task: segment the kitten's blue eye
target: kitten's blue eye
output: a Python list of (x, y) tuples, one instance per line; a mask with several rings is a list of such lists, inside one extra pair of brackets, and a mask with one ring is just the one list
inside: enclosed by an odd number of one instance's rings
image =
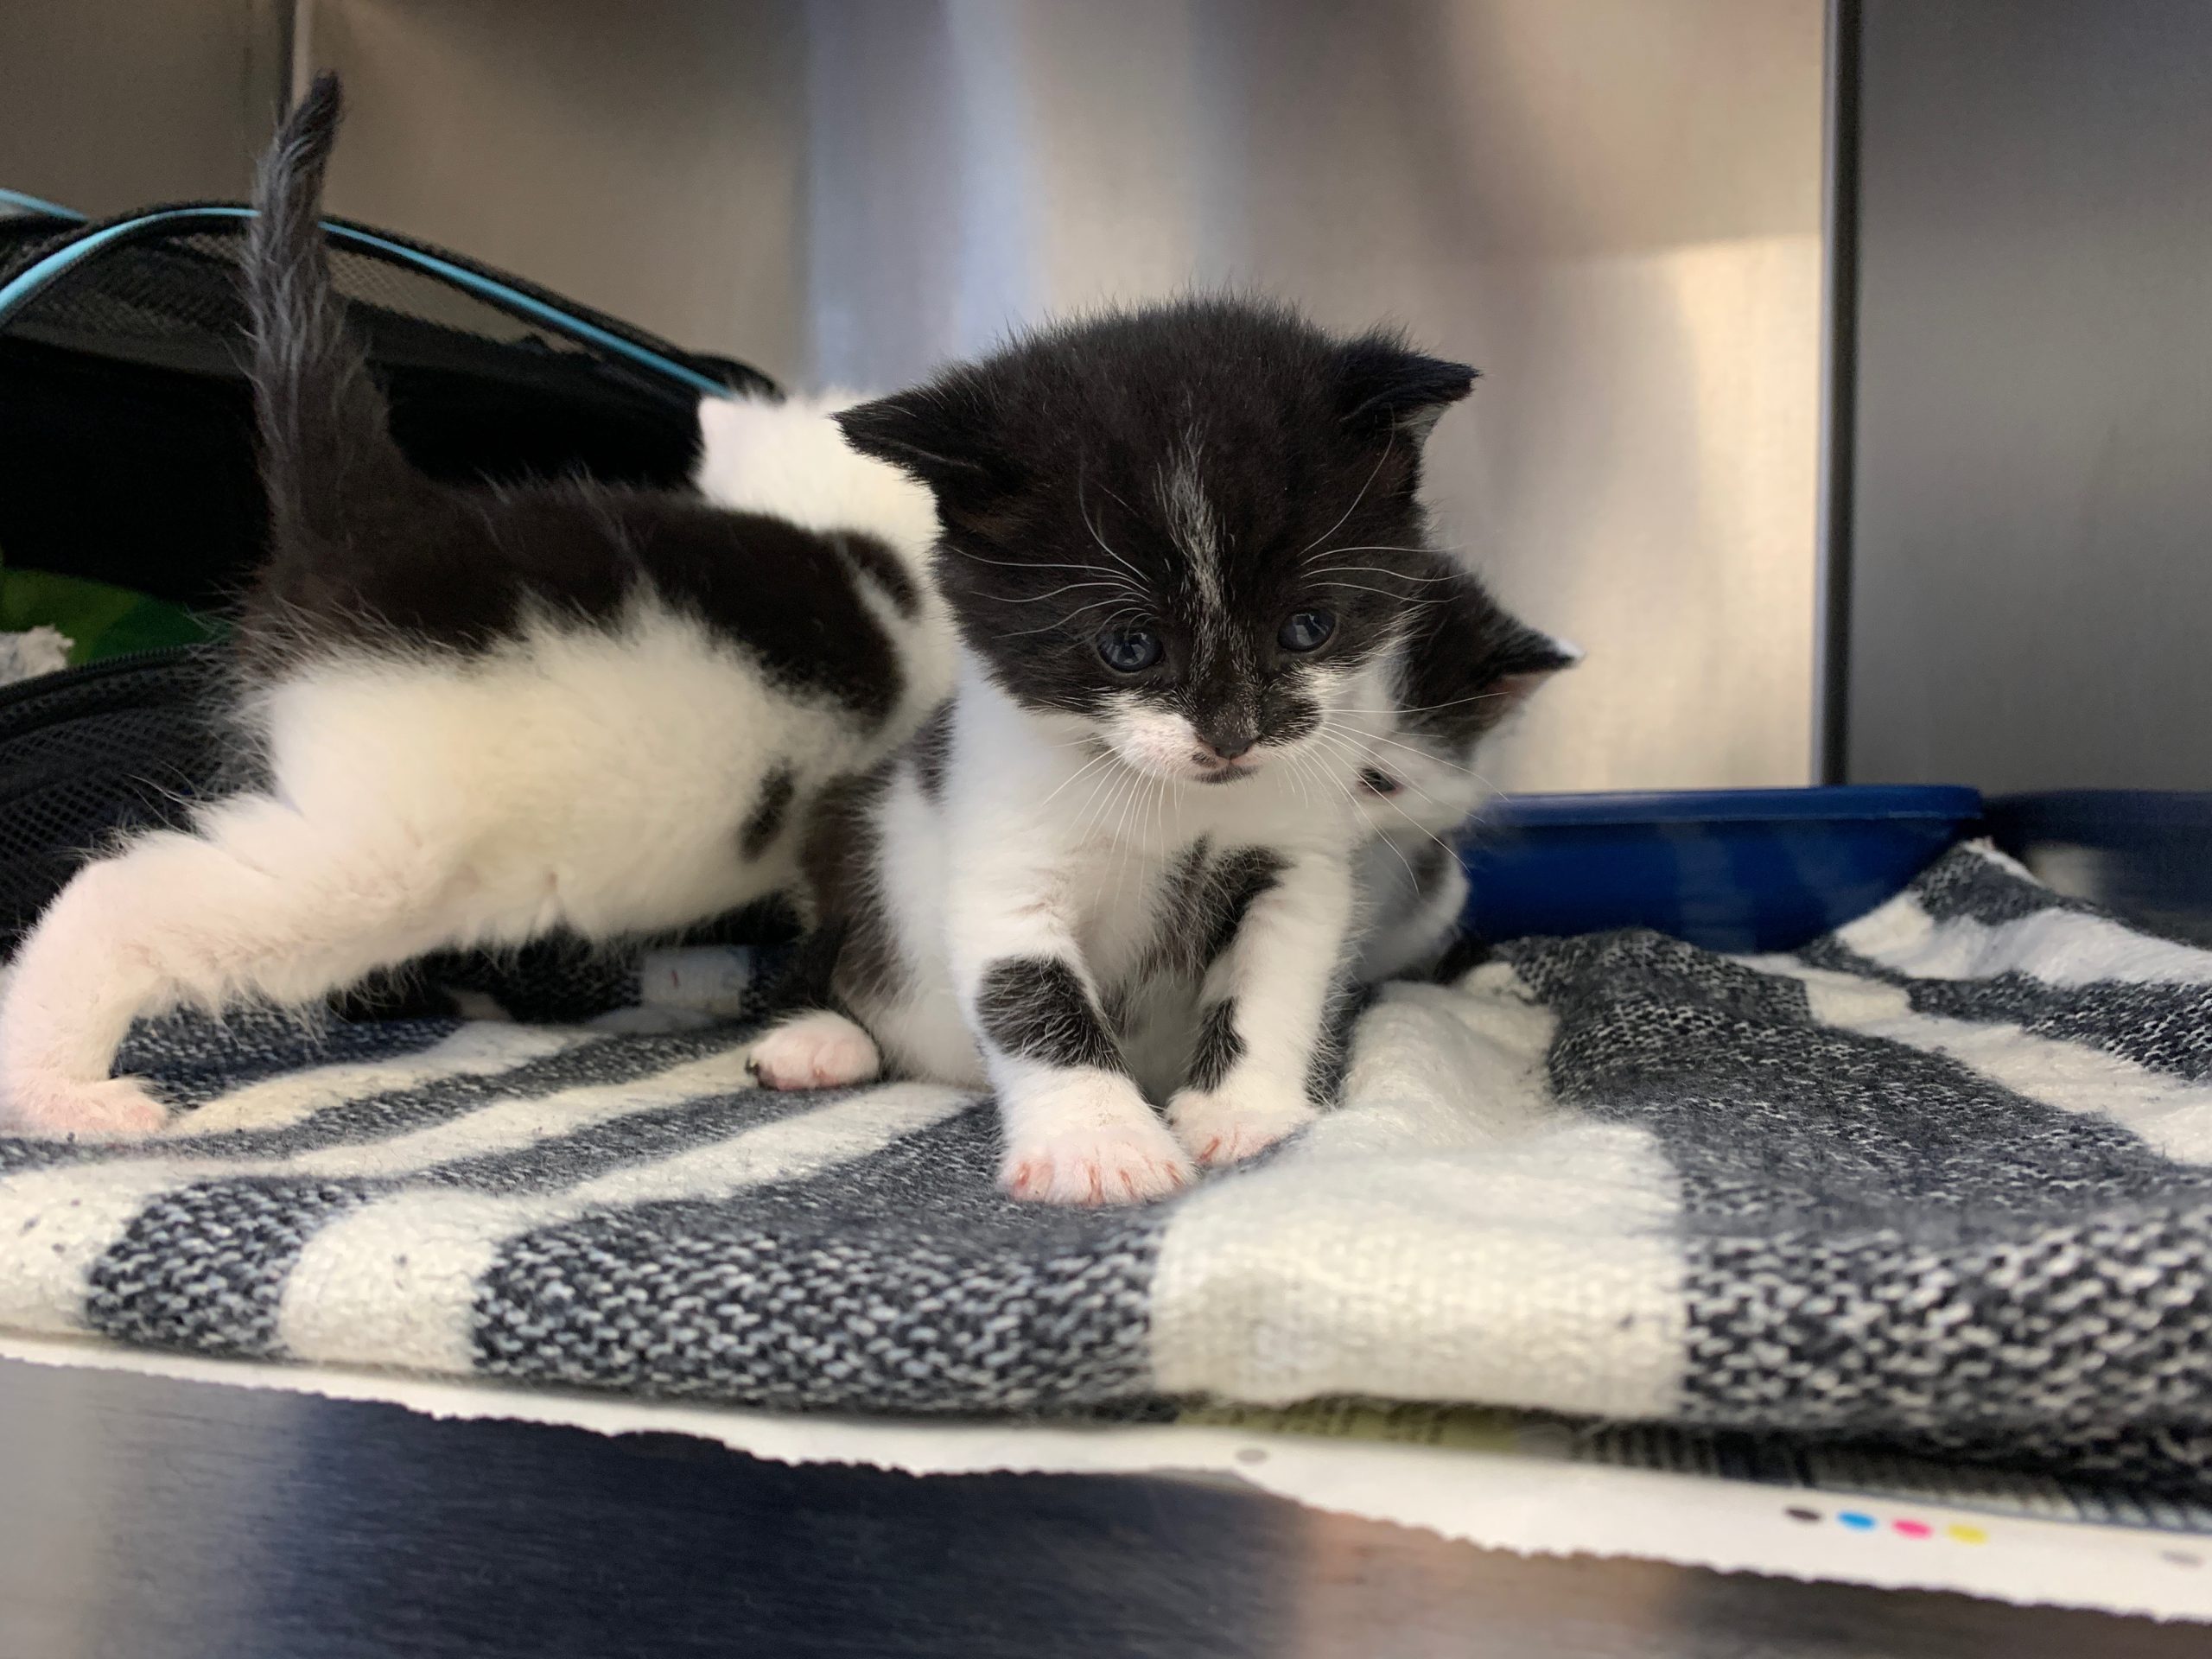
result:
[(1161, 643), (1156, 636), (1142, 627), (1110, 630), (1099, 635), (1096, 644), (1100, 656), (1113, 670), (1124, 674), (1135, 674), (1155, 664), (1164, 653)]
[(1336, 620), (1332, 613), (1317, 611), (1304, 611), (1291, 615), (1279, 631), (1279, 643), (1286, 651), (1300, 653), (1309, 652), (1317, 649), (1329, 639), (1334, 632)]

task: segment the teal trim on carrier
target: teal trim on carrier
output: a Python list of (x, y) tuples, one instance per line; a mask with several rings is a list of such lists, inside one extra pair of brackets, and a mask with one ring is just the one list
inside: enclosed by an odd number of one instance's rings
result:
[(76, 222), (84, 222), (87, 216), (77, 211), (24, 192), (0, 187), (0, 206), (16, 209), (23, 213), (38, 215)]
[[(638, 343), (473, 270), (371, 232), (326, 219), (325, 233), (340, 243), (367, 249), (435, 276), (514, 314), (624, 358), (703, 395), (730, 397), (729, 386)], [(255, 210), (245, 207), (203, 206), (162, 209), (124, 219), (85, 234), (37, 260), (0, 289), (0, 327), (18, 309), (72, 267), (100, 250), (162, 226), (195, 219), (233, 220), (252, 217)]]

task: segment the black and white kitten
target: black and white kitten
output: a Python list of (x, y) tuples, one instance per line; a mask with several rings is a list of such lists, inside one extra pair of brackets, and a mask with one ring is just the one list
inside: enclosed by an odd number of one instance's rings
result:
[(1510, 624), (1501, 637), (1501, 613), (1479, 582), (1453, 561), (1440, 553), (1422, 582), (1423, 600), (1397, 660), (1392, 729), (1366, 737), (1370, 762), (1361, 769), (1358, 789), (1376, 837), (1363, 849), (1357, 868), (1363, 909), (1354, 977), (1363, 985), (1429, 975), (1459, 938), (1470, 886), (1453, 841), (1496, 791), (1474, 765), (1478, 747), (1552, 675), (1580, 661), (1580, 648), (1554, 637), (1532, 641)]
[(1465, 677), (1501, 708), (1565, 660), (1556, 643), (1511, 620), (1428, 548), (1418, 493), (1423, 441), (1440, 413), (1470, 390), (1471, 370), (1415, 353), (1386, 334), (1333, 340), (1287, 312), (1229, 301), (1192, 301), (1055, 329), (839, 417), (856, 448), (905, 467), (935, 492), (942, 533), (935, 568), (961, 637), (958, 690), (902, 758), (825, 805), (810, 835), (810, 869), (827, 936), (839, 942), (830, 1007), (769, 1032), (753, 1051), (763, 1079), (793, 1088), (872, 1075), (879, 1056), (896, 1072), (993, 1086), (1005, 1122), (1002, 1184), (1016, 1196), (1081, 1204), (1148, 1198), (1268, 1145), (1306, 1122), (1358, 910), (1355, 869), (1383, 797), (1360, 785), (1421, 696), (1408, 671), (1428, 618), (1459, 604)]
[(755, 404), (734, 416), (777, 448), (731, 512), (692, 496), (563, 481), (500, 488), (448, 488), (416, 472), (390, 439), (385, 404), (332, 294), (317, 218), (321, 184), (340, 111), (336, 83), (326, 76), (289, 120), (264, 164), (245, 266), (273, 552), (247, 602), (239, 635), (240, 720), (269, 782), (204, 809), (191, 832), (149, 834), (79, 872), (20, 950), (0, 1006), (0, 1127), (86, 1138), (143, 1135), (163, 1122), (165, 1109), (137, 1079), (109, 1076), (118, 1045), (134, 1018), (185, 1004), (216, 1008), (247, 997), (305, 1007), (370, 973), (444, 947), (519, 943), (560, 929), (592, 939), (676, 929), (795, 885), (800, 827), (825, 785), (878, 764), (946, 696), (952, 680), (949, 628), (925, 569), (936, 529), (926, 491), (849, 448), (821, 408)]

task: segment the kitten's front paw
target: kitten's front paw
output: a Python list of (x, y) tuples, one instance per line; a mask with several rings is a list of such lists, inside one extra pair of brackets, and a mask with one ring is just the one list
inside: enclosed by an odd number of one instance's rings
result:
[(1167, 1119), (1176, 1139), (1198, 1165), (1208, 1166), (1227, 1166), (1243, 1160), (1313, 1122), (1318, 1113), (1302, 1090), (1273, 1078), (1231, 1076), (1218, 1090), (1208, 1090), (1185, 1087), (1170, 1099)]
[(761, 1086), (781, 1091), (847, 1086), (872, 1081), (880, 1073), (881, 1061), (876, 1046), (867, 1032), (844, 1015), (820, 1011), (800, 1015), (767, 1032), (752, 1046), (747, 1063)]
[(1004, 1103), (1007, 1141), (1001, 1171), (1001, 1185), (1011, 1196), (1029, 1201), (1088, 1205), (1144, 1202), (1168, 1196), (1195, 1179), (1194, 1168), (1132, 1083), (1123, 1077), (1087, 1073), (1023, 1091), (1022, 1097)]
[(168, 1120), (168, 1109), (135, 1077), (118, 1077), (95, 1082), (36, 1078), (18, 1074), (0, 1089), (0, 1131), (38, 1137), (99, 1142), (134, 1141), (153, 1134)]

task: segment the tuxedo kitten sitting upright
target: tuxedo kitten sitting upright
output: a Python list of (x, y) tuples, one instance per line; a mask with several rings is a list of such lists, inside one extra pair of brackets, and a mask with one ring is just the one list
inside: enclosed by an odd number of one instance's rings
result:
[[(753, 1053), (763, 1079), (785, 1087), (854, 1078), (882, 1059), (900, 1073), (993, 1085), (1005, 1123), (1002, 1183), (1017, 1196), (1089, 1204), (1158, 1197), (1206, 1164), (1238, 1160), (1305, 1123), (1356, 917), (1354, 859), (1374, 834), (1358, 780), (1395, 722), (1405, 652), (1441, 601), (1418, 493), (1421, 445), (1438, 415), (1470, 390), (1471, 370), (1412, 353), (1388, 334), (1336, 340), (1285, 311), (1215, 300), (1158, 307), (1049, 332), (839, 417), (856, 448), (905, 467), (934, 491), (942, 533), (935, 567), (961, 638), (958, 691), (898, 761), (825, 803), (810, 835), (810, 874), (836, 957), (831, 1007), (767, 1033)], [(1471, 586), (1462, 598), (1488, 608), (1471, 673), (1503, 688), (1559, 665), (1554, 642), (1501, 614)]]
[(245, 264), (272, 546), (239, 627), (238, 715), (267, 785), (206, 807), (191, 832), (149, 834), (81, 870), (45, 913), (16, 957), (0, 1008), (0, 1127), (83, 1138), (142, 1135), (162, 1124), (165, 1108), (137, 1080), (109, 1074), (130, 1020), (185, 1003), (214, 1008), (247, 997), (308, 1008), (366, 974), (445, 947), (518, 943), (560, 930), (593, 939), (677, 929), (795, 885), (800, 826), (823, 787), (893, 753), (950, 688), (949, 630), (925, 568), (935, 527), (925, 493), (850, 450), (818, 409), (754, 404), (737, 416), (779, 450), (735, 512), (683, 494), (560, 482), (493, 488), (449, 488), (415, 471), (391, 440), (385, 404), (331, 292), (318, 221), (320, 188), (340, 109), (335, 80), (322, 79), (289, 121), (265, 162)]

